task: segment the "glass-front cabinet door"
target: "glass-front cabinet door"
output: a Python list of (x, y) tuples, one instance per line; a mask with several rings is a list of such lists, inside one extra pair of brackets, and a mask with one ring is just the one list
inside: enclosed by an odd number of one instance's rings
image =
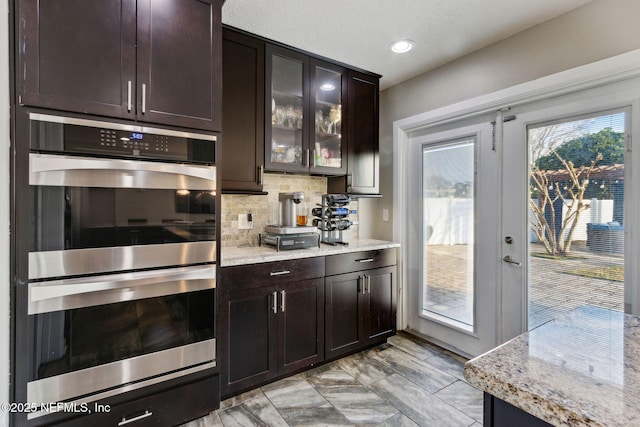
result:
[(346, 71), (340, 67), (314, 60), (311, 65), (312, 97), (311, 106), (314, 114), (310, 136), (311, 164), (312, 172), (328, 174), (344, 174), (346, 170), (343, 154), (346, 150), (342, 136), (345, 132), (345, 124), (343, 118), (343, 101), (346, 88)]
[(345, 174), (345, 148), (342, 136), (344, 132), (343, 117), (343, 101), (346, 97), (346, 71), (340, 67), (314, 59), (300, 53), (275, 46), (267, 46), (266, 111), (265, 152), (265, 170), (336, 175)]
[(266, 86), (267, 116), (265, 150), (266, 160), (265, 165), (268, 170), (307, 172), (310, 164), (310, 156), (307, 143), (304, 136), (308, 128), (309, 96), (309, 66), (308, 57), (269, 45), (267, 59), (267, 82)]

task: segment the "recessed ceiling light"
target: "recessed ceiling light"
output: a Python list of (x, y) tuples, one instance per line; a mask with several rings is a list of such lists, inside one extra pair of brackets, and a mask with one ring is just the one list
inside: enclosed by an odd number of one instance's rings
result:
[(323, 91), (331, 91), (335, 89), (335, 85), (334, 85), (330, 83), (325, 83), (321, 85), (320, 88)]
[(395, 42), (391, 44), (391, 50), (396, 53), (404, 53), (408, 52), (413, 49), (415, 45), (415, 41), (404, 39), (406, 40), (400, 40)]

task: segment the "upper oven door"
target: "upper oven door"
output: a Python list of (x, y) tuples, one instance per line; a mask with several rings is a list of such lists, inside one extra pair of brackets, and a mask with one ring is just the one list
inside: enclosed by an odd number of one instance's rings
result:
[(215, 214), (216, 170), (214, 166), (150, 162), (135, 160), (98, 158), (32, 153), (29, 156), (29, 181), (31, 193), (31, 233), (29, 257), (29, 280), (38, 279), (211, 262), (215, 262)]

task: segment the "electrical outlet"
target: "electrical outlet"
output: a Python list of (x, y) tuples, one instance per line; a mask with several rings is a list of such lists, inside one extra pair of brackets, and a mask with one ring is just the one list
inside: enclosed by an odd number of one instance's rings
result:
[(239, 214), (238, 217), (238, 228), (239, 230), (243, 230), (252, 229), (253, 227), (253, 222), (249, 221), (250, 215), (246, 214)]
[(389, 220), (389, 209), (383, 208), (382, 211), (382, 221), (384, 222), (388, 222)]

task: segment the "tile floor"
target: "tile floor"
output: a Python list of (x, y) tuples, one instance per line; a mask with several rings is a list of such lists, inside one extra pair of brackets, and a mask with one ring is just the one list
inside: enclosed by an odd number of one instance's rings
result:
[(358, 353), (223, 401), (219, 410), (206, 417), (190, 422), (182, 427), (245, 426), (437, 426), (482, 426), (482, 393), (465, 382), (463, 375), (464, 359), (401, 332), (397, 336), (391, 337), (386, 344)]

